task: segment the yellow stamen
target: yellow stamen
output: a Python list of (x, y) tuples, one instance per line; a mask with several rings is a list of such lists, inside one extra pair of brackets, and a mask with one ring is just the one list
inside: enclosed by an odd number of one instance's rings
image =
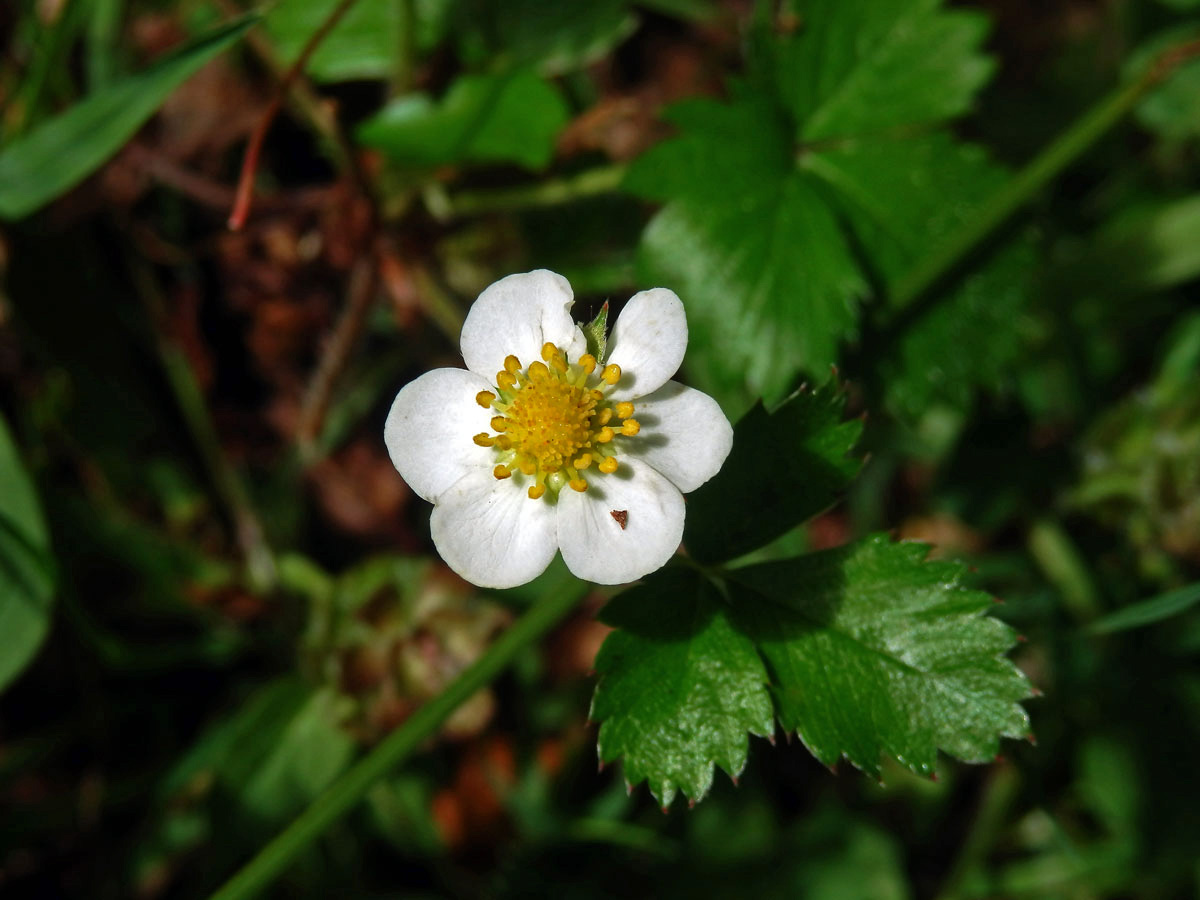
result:
[(621, 381), (622, 369), (614, 363), (604, 367), (595, 380), (599, 364), (592, 354), (584, 354), (573, 366), (559, 347), (546, 341), (540, 349), (540, 358), (523, 369), (517, 356), (507, 356), (495, 382), (499, 390), (482, 390), (474, 397), (478, 405), (495, 411), (489, 422), (494, 434), (484, 432), (472, 437), (476, 445), (497, 448), (493, 477), (503, 480), (519, 473), (533, 480), (523, 483), (530, 498), (555, 497), (568, 485), (579, 493), (589, 489), (584, 473), (592, 470), (606, 475), (618, 471), (619, 463), (608, 447), (618, 433), (630, 438), (640, 433), (640, 423), (632, 417), (635, 410), (633, 402), (609, 400), (607, 389)]

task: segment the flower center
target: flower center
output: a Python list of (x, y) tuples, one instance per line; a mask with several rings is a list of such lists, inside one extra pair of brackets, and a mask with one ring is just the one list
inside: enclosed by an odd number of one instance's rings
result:
[(489, 422), (495, 434), (484, 432), (474, 436), (476, 445), (496, 448), (497, 464), (492, 472), (497, 480), (515, 476), (532, 480), (527, 493), (531, 499), (556, 495), (565, 484), (582, 493), (589, 485), (583, 474), (594, 466), (598, 472), (610, 474), (619, 468), (614, 437), (635, 437), (640, 429), (632, 402), (612, 402), (607, 394), (621, 378), (620, 366), (610, 364), (598, 373), (596, 357), (586, 353), (572, 365), (555, 345), (548, 343), (542, 347), (542, 359), (523, 369), (517, 357), (509, 355), (496, 380), (498, 394), (483, 390), (475, 397), (478, 404), (497, 413)]

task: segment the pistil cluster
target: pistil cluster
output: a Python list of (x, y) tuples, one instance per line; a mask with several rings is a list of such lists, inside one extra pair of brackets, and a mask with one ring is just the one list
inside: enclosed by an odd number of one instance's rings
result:
[(587, 353), (571, 364), (553, 343), (545, 343), (540, 358), (525, 368), (517, 357), (509, 354), (496, 378), (497, 392), (480, 391), (475, 400), (481, 407), (496, 411), (489, 424), (495, 434), (483, 432), (474, 436), (476, 445), (495, 448), (498, 461), (492, 473), (496, 479), (506, 479), (518, 472), (533, 479), (527, 493), (532, 500), (556, 495), (564, 485), (582, 493), (589, 487), (585, 474), (592, 470), (609, 475), (619, 469), (615, 439), (636, 437), (641, 425), (633, 418), (634, 406), (629, 401), (612, 402), (608, 395), (621, 378), (621, 368), (613, 363), (599, 370), (596, 357)]

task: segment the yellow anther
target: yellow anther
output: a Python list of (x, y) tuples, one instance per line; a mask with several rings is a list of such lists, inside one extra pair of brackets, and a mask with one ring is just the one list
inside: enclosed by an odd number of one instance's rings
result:
[(550, 362), (550, 365), (561, 374), (566, 374), (569, 367), (564, 357), (560, 355), (556, 355)]
[(592, 457), (590, 453), (584, 453), (572, 462), (572, 465), (579, 470), (586, 470), (592, 463)]
[(588, 484), (583, 478), (578, 478), (573, 479), (568, 482), (569, 486), (574, 490), (581, 493), (587, 490)]
[(542, 497), (546, 492), (546, 488), (544, 484), (536, 484), (529, 487), (528, 492), (528, 497), (531, 499), (536, 500)]
[(613, 409), (605, 407), (607, 408), (602, 409), (598, 416), (598, 423), (602, 426), (606, 425), (613, 418)]
[(586, 375), (590, 375), (595, 369), (597, 365), (597, 359), (591, 354), (585, 354), (578, 359), (578, 364)]
[(608, 443), (613, 439), (615, 432), (611, 427), (605, 426), (595, 435), (595, 440), (599, 443)]
[(512, 391), (516, 386), (517, 381), (514, 375), (506, 371), (502, 371), (497, 374), (496, 383), (500, 389)]
[(495, 443), (495, 439), (487, 434), (485, 433), (479, 433), (473, 437), (473, 440), (476, 445), (483, 447), (492, 447)]
[(626, 436), (634, 436), (638, 434), (640, 430), (640, 423), (634, 419), (626, 419), (622, 425), (622, 433)]
[(518, 358), (514, 355), (508, 355), (504, 361), (504, 369), (508, 372), (514, 375), (521, 369), (521, 364)]
[(507, 424), (506, 419), (502, 416), (493, 416), (490, 421), (490, 425), (492, 429), (498, 432), (502, 432), (506, 430)]
[(512, 443), (510, 438), (505, 435), (499, 435), (495, 437), (495, 444), (498, 449), (506, 452), (512, 449)]
[(621, 370), (619, 366), (615, 364), (609, 364), (603, 369), (602, 378), (608, 385), (614, 385), (621, 379)]
[(549, 370), (544, 362), (536, 361), (529, 366), (528, 371), (530, 378), (540, 379), (544, 379), (549, 376)]
[(541, 349), (541, 358), (547, 362), (551, 362), (558, 354), (558, 349), (552, 342), (546, 342)]
[(634, 413), (634, 406), (631, 402), (625, 401), (627, 402), (621, 402), (616, 405), (616, 417), (623, 419), (629, 419)]
[(598, 469), (605, 474), (611, 474), (617, 470), (619, 464), (617, 458), (614, 456), (610, 456), (602, 460), (598, 465)]
[(496, 395), (490, 391), (485, 390), (479, 392), (475, 398), (478, 405), (486, 409), (490, 407), (493, 402), (496, 398)]
[(533, 459), (523, 456), (518, 459), (518, 465), (522, 473), (526, 475), (531, 476), (535, 474), (537, 468), (536, 463)]
[(497, 480), (502, 480), (510, 477), (512, 473), (508, 467), (504, 465), (496, 465), (492, 473)]

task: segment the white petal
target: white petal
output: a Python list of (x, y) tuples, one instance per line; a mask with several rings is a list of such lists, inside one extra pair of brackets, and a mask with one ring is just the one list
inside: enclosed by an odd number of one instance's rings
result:
[[(662, 475), (639, 461), (622, 458), (617, 473), (603, 475), (594, 471), (587, 472), (590, 487), (582, 494), (565, 487), (558, 497), (558, 541), (567, 567), (579, 578), (602, 584), (620, 584), (636, 580), (662, 567), (676, 551), (682, 538), (684, 519), (684, 501), (678, 489)], [(612, 515), (613, 511), (625, 513), (625, 528)]]
[(475, 397), (481, 390), (496, 389), (479, 376), (465, 370), (444, 368), (430, 371), (405, 386), (395, 398), (385, 424), (384, 439), (394, 465), (413, 491), (430, 502), (436, 502), (442, 493), (472, 469), (491, 468), (493, 451), (473, 444), (473, 435), (490, 431), (489, 422), (492, 413), (476, 404)]
[(434, 508), (430, 524), (433, 541), (444, 561), (464, 579), (480, 587), (505, 588), (527, 583), (544, 571), (553, 558), (557, 548), (555, 507), (541, 500), (529, 500), (524, 488), (512, 479), (496, 480), (490, 470), (475, 470), (467, 474), (446, 491)]
[(618, 438), (622, 451), (647, 463), (670, 480), (684, 493), (692, 492), (720, 470), (732, 447), (733, 429), (717, 402), (706, 394), (673, 381), (669, 381), (655, 392), (636, 401), (634, 416), (641, 426), (641, 432), (634, 438)]
[(623, 373), (611, 396), (621, 399), (634, 398), (648, 394), (660, 387), (678, 370), (685, 354), (688, 338), (688, 329), (683, 305), (675, 293), (665, 288), (656, 288), (635, 294), (622, 311), (611, 334), (606, 362), (619, 365)]
[(543, 345), (549, 342), (564, 350), (572, 362), (585, 351), (586, 340), (570, 314), (573, 298), (571, 287), (565, 278), (546, 269), (511, 275), (492, 284), (481, 293), (469, 311), (460, 336), (460, 348), (467, 367), (485, 378), (494, 379), (509, 354), (517, 356), (523, 367), (539, 359)]

